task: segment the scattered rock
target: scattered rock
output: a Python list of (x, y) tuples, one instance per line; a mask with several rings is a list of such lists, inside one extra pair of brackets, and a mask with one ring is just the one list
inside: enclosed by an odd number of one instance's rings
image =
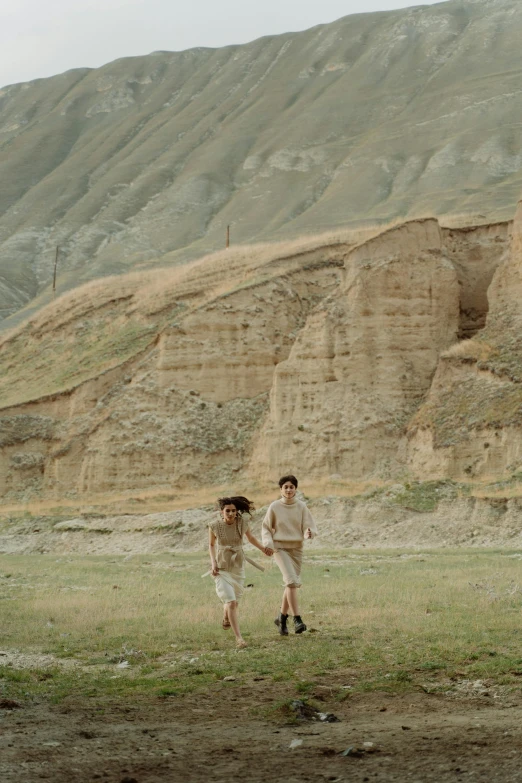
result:
[(339, 719), (332, 713), (325, 713), (319, 712), (318, 715), (318, 719), (322, 722), (329, 722), (327, 723), (339, 722)]
[(231, 682), (236, 681), (237, 678), (235, 676), (229, 675), (231, 676), (225, 676), (223, 679), (224, 682)]
[(340, 753), (340, 755), (346, 757), (348, 756), (356, 758), (361, 758), (367, 754), (371, 754), (379, 752), (372, 742), (364, 742), (363, 747), (359, 747), (351, 746), (344, 751)]
[(362, 757), (364, 753), (360, 750), (352, 746), (349, 746), (345, 751), (341, 752), (341, 754), (340, 755), (344, 757), (349, 757), (347, 756), (358, 758)]
[(290, 709), (295, 713), (298, 718), (305, 720), (311, 720), (315, 719), (318, 713), (315, 709), (301, 700), (293, 700), (290, 705)]
[(68, 520), (57, 523), (54, 525), (54, 529), (58, 531), (67, 531), (71, 532), (76, 531), (82, 531), (87, 528), (87, 524), (83, 520), (79, 519), (71, 519), (73, 520)]
[(290, 709), (295, 713), (297, 717), (303, 720), (308, 720), (326, 722), (330, 723), (340, 721), (333, 713), (324, 713), (320, 712), (310, 705), (301, 700), (293, 700), (290, 705)]
[(289, 747), (290, 749), (294, 749), (301, 746), (303, 744), (303, 740), (301, 739), (293, 739), (290, 744)]

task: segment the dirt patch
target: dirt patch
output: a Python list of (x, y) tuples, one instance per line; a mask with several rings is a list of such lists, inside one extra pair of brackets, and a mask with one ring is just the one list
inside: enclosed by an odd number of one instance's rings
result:
[(64, 669), (69, 669), (77, 667), (76, 661), (69, 659), (62, 659), (50, 654), (36, 654), (23, 653), (16, 650), (0, 650), (0, 666), (8, 666), (18, 670), (29, 669), (45, 669), (58, 667)]
[(399, 696), (382, 693), (355, 694), (340, 703), (331, 697), (340, 690), (337, 677), (319, 683), (313, 695), (323, 711), (334, 713), (340, 721), (297, 720), (293, 725), (273, 718), (273, 707), (288, 697), (289, 687), (259, 678), (218, 683), (204, 693), (132, 701), (124, 704), (65, 701), (61, 705), (33, 704), (14, 710), (0, 709), (0, 778), (3, 783), (31, 783), (45, 779), (58, 783), (100, 780), (121, 783), (184, 780), (391, 781), (424, 781), (486, 780), (492, 783), (519, 780), (522, 731), (522, 700), (517, 694), (498, 698), (484, 695), (448, 697), (441, 694), (411, 693)]

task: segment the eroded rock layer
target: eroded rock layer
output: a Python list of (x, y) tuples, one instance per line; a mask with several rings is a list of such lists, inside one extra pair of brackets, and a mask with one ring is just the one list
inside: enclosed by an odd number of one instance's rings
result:
[(339, 287), (317, 307), (298, 336), (288, 358), (277, 365), (271, 396), (270, 413), (254, 457), (255, 468), (263, 464), (266, 474), (281, 473), (287, 464), (297, 464), (306, 475), (349, 475), (355, 477), (392, 470), (397, 461), (397, 442), (403, 427), (428, 390), (441, 350), (450, 346), (456, 339), (459, 314), (459, 288), (455, 269), (443, 253), (441, 232), (436, 221), (421, 221), (391, 230), (349, 253), (345, 261), (344, 279)]
[(381, 480), (409, 474), (420, 478), (505, 475), (517, 468), (521, 458), (521, 419), (521, 219), (518, 213), (510, 248), (511, 224), (445, 230), (434, 220), (411, 221), (359, 243), (339, 242), (297, 251), (275, 245), (232, 250), (172, 271), (145, 272), (90, 284), (60, 298), (0, 343), (0, 492), (4, 504), (40, 499), (115, 497), (136, 493), (144, 497), (169, 489), (272, 481), (288, 469), (311, 479), (337, 478)]
[(512, 230), (512, 241), (508, 251), (502, 254), (487, 293), (489, 307), (485, 327), (471, 338), (459, 342), (441, 355), (432, 386), (425, 403), (411, 421), (408, 428), (407, 462), (413, 473), (428, 478), (450, 475), (456, 478), (475, 478), (504, 477), (520, 471), (522, 467), (522, 208), (519, 204)]

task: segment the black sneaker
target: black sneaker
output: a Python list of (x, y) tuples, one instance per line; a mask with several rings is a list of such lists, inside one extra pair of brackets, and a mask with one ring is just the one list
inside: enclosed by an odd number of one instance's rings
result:
[(300, 616), (294, 616), (293, 620), (294, 622), (294, 629), (296, 634), (300, 634), (307, 630), (307, 627), (302, 620)]
[(274, 623), (278, 627), (280, 635), (288, 635), (288, 631), (287, 624), (288, 615), (284, 615), (280, 612), (279, 615), (275, 618)]

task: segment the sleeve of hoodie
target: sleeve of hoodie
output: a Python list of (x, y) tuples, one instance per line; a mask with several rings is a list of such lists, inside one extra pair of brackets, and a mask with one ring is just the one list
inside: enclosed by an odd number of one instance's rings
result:
[(264, 547), (269, 547), (274, 549), (273, 533), (274, 529), (274, 513), (271, 506), (269, 506), (262, 523), (262, 542)]
[(312, 535), (312, 539), (318, 534), (316, 523), (310, 511), (305, 504), (303, 511), (302, 531), (304, 537), (304, 534), (308, 528), (311, 530)]

